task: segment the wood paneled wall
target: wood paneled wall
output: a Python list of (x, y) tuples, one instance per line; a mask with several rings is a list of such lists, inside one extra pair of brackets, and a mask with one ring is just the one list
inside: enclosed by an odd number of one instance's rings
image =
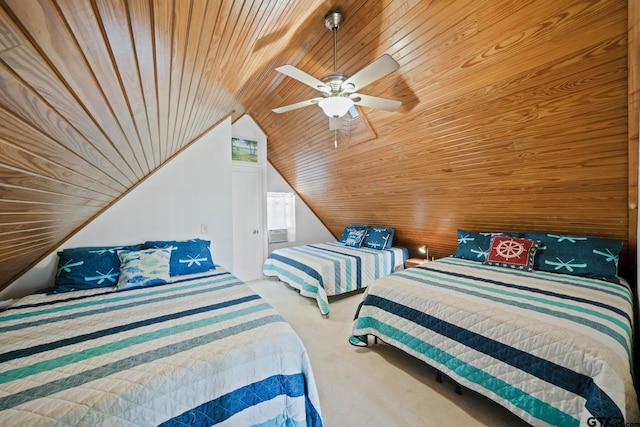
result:
[[(291, 112), (281, 118), (261, 109), (252, 113), (270, 136), (269, 159), (336, 235), (349, 223), (390, 224), (397, 228), (396, 240), (414, 253), (421, 244), (429, 245), (431, 255), (444, 256), (456, 250), (456, 228), (479, 230), (536, 230), (603, 236), (621, 239), (626, 243), (622, 263), (631, 267), (629, 243), (635, 244), (636, 225), (629, 220), (629, 176), (630, 156), (637, 158), (637, 149), (630, 153), (627, 131), (627, 3), (623, 1), (460, 1), (452, 2), (415, 2), (411, 7), (399, 2), (382, 2), (376, 7), (354, 1), (346, 11), (344, 27), (339, 31), (338, 68), (352, 73), (382, 53), (389, 53), (400, 63), (401, 69), (363, 92), (403, 100), (403, 106), (395, 114), (364, 109), (378, 138), (361, 144), (333, 146), (333, 136), (326, 128), (326, 121), (316, 109)], [(321, 75), (331, 64), (329, 46), (319, 44), (313, 57), (295, 64), (313, 75)], [(279, 89), (287, 102), (308, 98), (308, 90), (293, 80), (285, 80)]]
[[(625, 241), (624, 265), (635, 266), (626, 257), (636, 250), (636, 213), (629, 205), (637, 202), (637, 142), (628, 123), (634, 91), (628, 83), (632, 14), (624, 0), (458, 0), (454, 1), (388, 0), (303, 1), (289, 0), (0, 0), (0, 287), (6, 285), (225, 116), (249, 113), (268, 135), (269, 160), (336, 236), (349, 223), (387, 224), (396, 227), (396, 242), (414, 251), (424, 243), (436, 257), (453, 253), (457, 227), (478, 230), (545, 230), (620, 238)], [(360, 108), (365, 126), (334, 148), (334, 134), (317, 106), (278, 115), (270, 109), (316, 96), (312, 89), (274, 71), (277, 66), (289, 63), (317, 77), (333, 69), (332, 37), (322, 21), (325, 14), (333, 8), (343, 11), (345, 23), (338, 33), (338, 69), (350, 75), (385, 52), (399, 61), (401, 69), (362, 90), (368, 94), (398, 99), (404, 104), (396, 113)]]

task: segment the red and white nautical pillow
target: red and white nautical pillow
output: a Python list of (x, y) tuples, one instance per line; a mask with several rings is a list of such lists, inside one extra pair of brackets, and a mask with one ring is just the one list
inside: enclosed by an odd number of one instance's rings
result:
[(490, 249), (485, 264), (494, 265), (529, 271), (533, 270), (534, 260), (535, 254), (540, 244), (539, 241), (529, 239), (503, 236), (494, 236), (491, 241)]

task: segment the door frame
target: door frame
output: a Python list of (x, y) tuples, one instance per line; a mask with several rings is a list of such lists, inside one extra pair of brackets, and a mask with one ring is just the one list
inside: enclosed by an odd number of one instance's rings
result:
[[(259, 226), (260, 227), (259, 232), (261, 234), (262, 252), (262, 263), (266, 259), (268, 252), (268, 242), (266, 230), (267, 226), (266, 210), (267, 208), (267, 172), (264, 163), (253, 165), (241, 162), (233, 162), (232, 167), (232, 180), (234, 174), (238, 172), (243, 173), (258, 173), (261, 178), (261, 208), (262, 213)], [(235, 267), (235, 254), (233, 261)], [(234, 240), (234, 248), (236, 244)]]

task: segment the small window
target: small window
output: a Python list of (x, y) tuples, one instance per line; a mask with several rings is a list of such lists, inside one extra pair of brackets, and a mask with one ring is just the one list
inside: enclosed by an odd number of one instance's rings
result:
[(269, 243), (295, 242), (296, 238), (295, 207), (295, 196), (293, 193), (279, 192), (267, 192), (267, 223), (269, 235)]

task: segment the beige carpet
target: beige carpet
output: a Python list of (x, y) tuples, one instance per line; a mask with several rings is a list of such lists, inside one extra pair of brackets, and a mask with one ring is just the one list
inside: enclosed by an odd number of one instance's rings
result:
[(420, 361), (391, 346), (382, 343), (364, 348), (357, 348), (348, 343), (353, 317), (363, 291), (330, 298), (330, 315), (326, 317), (321, 316), (315, 300), (301, 296), (297, 291), (284, 283), (276, 280), (259, 280), (248, 283), (253, 289), (277, 309), (284, 318), (291, 324), (301, 338), (309, 354), (319, 393), (322, 414), (326, 427), (364, 426), (371, 427), (396, 426), (507, 426), (511, 427), (526, 426), (525, 422), (485, 397), (463, 388), (462, 395), (455, 394), (455, 384), (445, 377), (443, 384), (436, 381), (436, 371)]

